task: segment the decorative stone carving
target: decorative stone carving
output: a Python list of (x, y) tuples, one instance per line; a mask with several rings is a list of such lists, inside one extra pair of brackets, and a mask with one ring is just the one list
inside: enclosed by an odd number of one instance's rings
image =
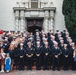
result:
[(19, 19), (17, 18), (15, 18), (15, 30), (18, 31), (19, 29)]
[(25, 23), (24, 25), (25, 21), (24, 18), (21, 18), (20, 23), (21, 21), (20, 25), (21, 23), (21, 31), (22, 33), (25, 29)]
[(49, 32), (48, 31), (48, 18), (44, 18), (44, 22), (43, 27), (45, 33)]
[(55, 12), (54, 11), (50, 11), (50, 17), (53, 18), (55, 17)]
[(48, 20), (49, 16), (49, 11), (45, 11), (45, 15), (44, 22), (44, 30), (46, 34), (48, 32), (48, 28), (49, 22)]
[(25, 29), (25, 22), (24, 11), (21, 11), (20, 14), (20, 23), (21, 31), (22, 33)]
[(20, 11), (20, 17), (24, 17), (24, 11)]
[(49, 11), (45, 11), (45, 17), (49, 18)]
[(49, 27), (49, 31), (52, 30), (50, 31), (54, 32), (54, 22), (55, 12), (54, 11), (50, 11), (50, 19), (49, 17), (50, 22)]
[(18, 17), (19, 19), (19, 11), (15, 11), (15, 17)]
[(15, 30), (18, 31), (19, 29), (19, 11), (15, 11)]
[[(31, 0), (28, 0), (30, 1), (26, 3), (27, 2), (21, 2), (24, 6), (20, 5), (20, 3), (19, 1), (18, 3), (19, 7), (15, 7), (13, 8), (15, 13), (15, 29), (17, 30), (21, 30), (23, 33), (23, 31), (28, 29), (27, 28), (26, 24), (27, 26), (26, 22), (27, 24), (26, 17), (28, 18), (32, 17), (30, 18), (44, 18), (44, 23), (43, 21), (44, 25), (43, 23), (43, 28), (46, 33), (50, 31), (51, 29), (53, 33), (54, 29), (54, 22), (55, 12), (56, 8), (53, 6), (53, 3), (50, 4), (52, 5), (48, 7), (48, 5), (46, 8), (46, 6), (48, 2), (39, 2), (42, 3), (38, 5), (42, 5), (43, 3), (44, 6), (43, 7), (41, 6), (40, 7), (36, 9), (37, 8), (31, 8)], [(26, 4), (28, 4), (28, 8), (25, 7), (25, 5)], [(39, 0), (39, 1), (40, 1), (41, 0)]]

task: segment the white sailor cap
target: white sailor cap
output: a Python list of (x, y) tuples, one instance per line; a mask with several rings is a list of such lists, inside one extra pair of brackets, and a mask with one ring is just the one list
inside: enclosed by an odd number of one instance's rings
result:
[(8, 37), (5, 37), (5, 39), (8, 39)]
[(52, 36), (50, 37), (54, 39), (55, 37), (56, 36)]
[(17, 34), (14, 36), (17, 37), (19, 35)]
[(72, 39), (67, 40), (70, 42), (72, 42)]
[(40, 39), (35, 39), (38, 41), (40, 41)]
[(67, 46), (67, 44), (64, 44), (64, 46)]
[(38, 44), (40, 44), (40, 41), (35, 42)]
[(30, 42), (26, 43), (29, 45), (32, 43)]
[(64, 40), (60, 40), (60, 42), (64, 42)]
[(67, 31), (66, 34), (69, 34)]
[(43, 38), (43, 40), (47, 41), (47, 38)]
[(54, 41), (53, 42), (54, 44), (58, 44), (58, 42)]
[(60, 33), (58, 36), (61, 37)]
[(23, 46), (23, 43), (21, 43), (20, 46)]
[(75, 45), (74, 41), (72, 44), (73, 45)]
[(15, 37), (14, 35), (13, 39), (17, 38)]
[(30, 36), (31, 37), (33, 37), (32, 33)]
[(58, 39), (63, 40), (63, 38), (61, 37)]
[(71, 37), (66, 37), (69, 39), (71, 39)]
[(48, 43), (48, 42), (44, 42), (46, 46)]

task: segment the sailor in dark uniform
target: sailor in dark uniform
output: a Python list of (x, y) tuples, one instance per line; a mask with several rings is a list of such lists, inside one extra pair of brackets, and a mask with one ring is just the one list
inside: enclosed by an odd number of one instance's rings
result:
[(62, 54), (64, 46), (64, 42), (65, 41), (61, 40), (60, 41), (59, 47), (61, 51), (61, 55), (59, 57), (60, 61), (60, 65), (62, 68), (63, 64), (63, 54)]
[(20, 45), (19, 52), (19, 70), (24, 70), (24, 61), (25, 51), (23, 47), (23, 46), (22, 42)]
[(59, 61), (60, 49), (58, 46), (58, 44), (55, 40), (54, 45), (52, 49), (53, 58), (52, 67), (53, 72), (55, 69), (56, 64), (57, 66), (57, 70), (60, 71), (60, 65)]
[(44, 55), (44, 70), (48, 70), (49, 69), (48, 64), (48, 60), (49, 62), (48, 58), (49, 58), (50, 49), (48, 45), (48, 42), (43, 43), (45, 44), (43, 51)]
[(15, 44), (14, 53), (14, 60), (16, 67), (16, 69), (18, 69), (19, 61), (19, 53), (18, 46), (19, 45)]
[(32, 70), (32, 59), (34, 52), (34, 50), (32, 46), (31, 42), (28, 42), (28, 47), (26, 49), (27, 63), (27, 70)]
[(62, 53), (64, 57), (63, 61), (64, 60), (63, 66), (63, 70), (68, 70), (68, 60), (70, 52), (71, 51), (67, 48), (67, 44), (64, 44), (64, 48)]
[(6, 36), (4, 43), (4, 52), (7, 53), (9, 48), (10, 44), (8, 41), (8, 38)]
[(38, 44), (35, 46), (35, 48), (36, 60), (36, 69), (39, 70), (41, 69), (41, 57), (42, 49), (41, 51), (40, 41), (35, 42)]

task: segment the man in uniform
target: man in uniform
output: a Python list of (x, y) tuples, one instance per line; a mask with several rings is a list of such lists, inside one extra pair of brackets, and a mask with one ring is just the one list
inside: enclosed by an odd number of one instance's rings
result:
[(68, 70), (68, 60), (70, 52), (71, 51), (67, 48), (67, 44), (64, 44), (64, 48), (62, 53), (64, 57), (63, 70)]
[(34, 50), (32, 46), (31, 42), (28, 42), (28, 47), (26, 49), (27, 63), (27, 70), (32, 70), (32, 57), (34, 53)]
[(44, 42), (45, 46), (43, 50), (44, 56), (44, 70), (48, 70), (49, 69), (48, 64), (48, 60), (49, 62), (48, 58), (49, 58), (50, 49), (48, 45), (48, 42)]
[(20, 59), (19, 55), (18, 51), (19, 53), (18, 46), (19, 45), (15, 44), (14, 53), (14, 60), (16, 67), (16, 69), (18, 69), (19, 61), (19, 57)]
[(22, 42), (20, 45), (19, 52), (19, 70), (24, 70), (24, 61), (25, 51), (23, 47), (23, 46)]
[[(57, 65), (57, 70), (60, 71), (60, 65), (59, 61), (60, 49), (58, 46), (58, 43), (56, 42), (54, 42), (54, 45), (52, 49), (53, 59), (52, 68), (53, 72), (55, 70), (55, 66)], [(55, 63), (56, 63), (56, 64), (55, 64)]]
[(10, 44), (8, 41), (8, 39), (9, 38), (5, 37), (4, 46), (4, 52), (7, 53), (9, 48)]
[(39, 70), (41, 69), (41, 57), (42, 49), (41, 51), (40, 41), (35, 42), (38, 44), (35, 46), (35, 48), (36, 60), (36, 69)]

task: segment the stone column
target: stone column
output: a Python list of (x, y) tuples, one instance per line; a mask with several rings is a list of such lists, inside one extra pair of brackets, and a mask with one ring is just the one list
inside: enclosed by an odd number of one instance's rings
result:
[(25, 20), (24, 11), (21, 11), (20, 14), (20, 31), (23, 32), (24, 32), (25, 28)]
[(55, 15), (54, 17), (55, 13), (54, 11), (50, 11), (50, 17), (49, 22), (50, 20), (49, 27), (49, 31), (52, 30), (50, 31), (54, 32), (54, 19)]
[(19, 29), (19, 11), (15, 11), (15, 30), (18, 31)]
[(48, 22), (49, 15), (49, 11), (45, 11), (44, 23), (43, 27), (46, 34), (48, 31), (49, 20)]

